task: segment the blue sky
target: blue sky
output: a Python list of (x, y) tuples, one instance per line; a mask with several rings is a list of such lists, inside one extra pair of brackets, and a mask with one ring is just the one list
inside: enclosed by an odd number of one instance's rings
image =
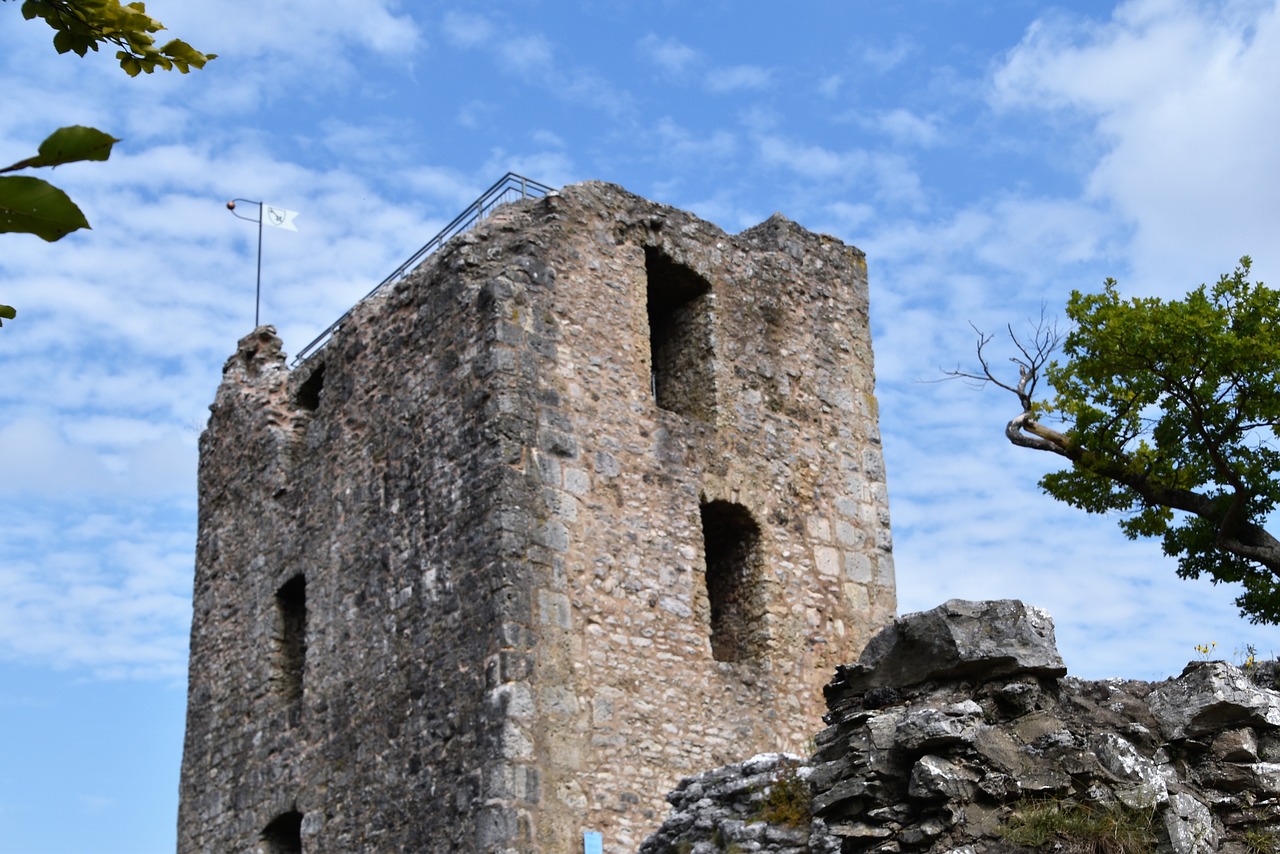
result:
[(1060, 311), (1068, 293), (1116, 276), (1125, 294), (1177, 296), (1252, 254), (1259, 279), (1276, 280), (1280, 266), (1280, 97), (1280, 13), (1274, 0), (1079, 2), (1058, 6), (1021, 0), (793, 3), (791, 7), (711, 0), (448, 3), (154, 0), (147, 7), (178, 36), (221, 56), (201, 72), (127, 80), (108, 55), (55, 56), (43, 23), (22, 21), (17, 2), (0, 5), (0, 164), (24, 159), (55, 126), (92, 124), (123, 139), (108, 162), (60, 167), (52, 177), (80, 203), (94, 227), (52, 245), (24, 235), (0, 235), (0, 299), (20, 311), (0, 332), (0, 519), (0, 852), (144, 852), (172, 850), (185, 696), (185, 663), (194, 541), (196, 445), (225, 360), (253, 323), (255, 228), (225, 211), (228, 198), (261, 199), (299, 212), (298, 233), (266, 231), (263, 314), (294, 353), (508, 170), (554, 185), (597, 178), (699, 214), (733, 233), (779, 212), (866, 250), (901, 611), (926, 609), (948, 598), (1020, 597), (1053, 613), (1063, 656), (1076, 676), (1161, 678), (1179, 671), (1199, 642), (1280, 652), (1280, 635), (1239, 619), (1230, 589), (1180, 581), (1155, 543), (1125, 541), (1110, 518), (1084, 516), (1041, 495), (1034, 483), (1054, 460), (1010, 446), (1001, 435), (1014, 398), (931, 379), (972, 359), (974, 333)]

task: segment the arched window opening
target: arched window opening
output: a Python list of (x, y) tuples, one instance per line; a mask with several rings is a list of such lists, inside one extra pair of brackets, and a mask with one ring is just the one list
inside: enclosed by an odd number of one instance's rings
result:
[(646, 247), (647, 301), (650, 341), (652, 391), (658, 407), (709, 422), (715, 415), (715, 398), (711, 328), (710, 283), (691, 268), (677, 263), (656, 247)]
[(320, 394), (323, 388), (325, 367), (324, 363), (320, 363), (314, 370), (309, 377), (300, 384), (295, 397), (296, 403), (300, 408), (310, 411), (317, 411), (320, 400)]
[(741, 505), (724, 501), (714, 501), (701, 504), (701, 518), (705, 548), (707, 593), (710, 607), (710, 640), (714, 660), (730, 662), (758, 659), (764, 655), (767, 644), (767, 632), (764, 624), (765, 606), (759, 527), (749, 511)]
[(301, 700), (303, 691), (303, 680), (306, 652), (306, 585), (304, 576), (300, 574), (293, 577), (276, 592), (275, 659), (275, 675), (280, 695), (286, 702), (293, 703)]
[(264, 830), (261, 837), (265, 854), (302, 854), (301, 827), (303, 817), (300, 812), (293, 810), (279, 816), (270, 822)]

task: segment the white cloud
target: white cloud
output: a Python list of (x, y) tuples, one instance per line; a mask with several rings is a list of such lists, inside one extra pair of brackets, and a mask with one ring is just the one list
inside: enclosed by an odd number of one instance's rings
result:
[(771, 69), (749, 64), (709, 67), (703, 54), (679, 40), (659, 37), (652, 33), (639, 40), (637, 46), (642, 56), (658, 68), (664, 77), (674, 80), (690, 81), (698, 79), (707, 91), (717, 94), (762, 90), (772, 87), (774, 73)]
[(546, 73), (553, 67), (554, 49), (549, 40), (541, 34), (516, 35), (505, 36), (499, 41), (497, 52), (503, 63), (510, 69), (522, 74)]
[(455, 46), (470, 48), (481, 46), (489, 42), (494, 34), (494, 27), (488, 19), (476, 14), (456, 11), (449, 11), (443, 16), (441, 30), (446, 39)]
[(918, 48), (914, 41), (905, 35), (898, 35), (890, 44), (874, 44), (860, 43), (851, 53), (877, 73), (882, 74), (892, 70), (916, 53)]
[(583, 179), (574, 165), (572, 158), (559, 151), (510, 152), (497, 147), (491, 151), (484, 168), (485, 174), (501, 175), (508, 171), (523, 175), (550, 186), (556, 187)]
[(652, 33), (647, 35), (638, 42), (638, 48), (645, 57), (667, 75), (678, 77), (683, 75), (701, 60), (699, 53), (687, 45), (673, 38), (661, 38)]
[(771, 87), (773, 72), (768, 69), (752, 65), (738, 65), (712, 69), (706, 73), (705, 83), (708, 90), (718, 94), (747, 90), (761, 90)]
[(1069, 111), (1089, 120), (1105, 153), (1088, 174), (1089, 196), (1113, 207), (1133, 224), (1133, 286), (1144, 292), (1178, 294), (1229, 269), (1240, 254), (1253, 253), (1265, 269), (1280, 262), (1280, 211), (1274, 203), (1280, 188), (1280, 163), (1258, 139), (1270, 138), (1280, 123), (1280, 99), (1275, 98), (1275, 81), (1280, 78), (1280, 11), (1274, 3), (1201, 3), (1147, 0), (1122, 4), (1107, 23), (1091, 24), (1056, 17), (1036, 23), (994, 77), (993, 104), (1002, 109)]
[(471, 100), (462, 105), (458, 111), (456, 119), (459, 125), (471, 129), (479, 129), (493, 126), (500, 115), (500, 111), (496, 105), (490, 102), (481, 100)]
[(422, 166), (401, 172), (401, 179), (409, 186), (436, 199), (462, 210), (477, 198), (484, 189), (476, 180), (453, 169), (433, 166)]
[(848, 178), (866, 169), (870, 158), (866, 151), (860, 150), (836, 152), (821, 146), (803, 143), (777, 136), (761, 136), (758, 141), (760, 154), (765, 163), (786, 168), (807, 178), (821, 180)]
[(411, 16), (396, 11), (394, 0), (358, 0), (334, 6), (316, 6), (304, 0), (277, 0), (269, 4), (240, 0), (223, 0), (218, 3), (181, 3), (150, 9), (165, 22), (170, 32), (201, 50), (220, 54), (219, 63), (230, 57), (246, 63), (255, 58), (273, 61), (282, 57), (291, 63), (311, 66), (329, 63), (356, 47), (386, 57), (402, 57), (421, 47), (424, 35)]
[(734, 155), (738, 148), (738, 139), (733, 132), (721, 129), (700, 136), (678, 124), (671, 117), (663, 117), (656, 122), (657, 144), (655, 155), (665, 160), (673, 159), (678, 161), (692, 159), (704, 163), (722, 161)]
[(101, 509), (83, 520), (66, 516), (66, 503), (30, 502), (1, 502), (6, 520), (6, 546), (12, 556), (0, 568), (0, 652), (5, 658), (56, 663), (61, 668), (84, 668), (104, 677), (161, 678), (177, 681), (185, 676), (185, 647), (174, 641), (183, 637), (190, 615), (191, 529), (167, 519), (162, 505), (146, 502)]
[(74, 423), (65, 434), (51, 418), (26, 415), (0, 425), (0, 447), (12, 450), (5, 457), (5, 477), (0, 489), (0, 496), (34, 495), (50, 498), (71, 494), (83, 496), (188, 497), (197, 462), (194, 438), (181, 428), (135, 419), (90, 417), (85, 424)]
[[(492, 56), (501, 70), (545, 91), (558, 100), (590, 107), (614, 118), (624, 115), (633, 108), (633, 96), (609, 80), (589, 69), (581, 67), (565, 68), (556, 62), (556, 45), (545, 34), (493, 23), (489, 20), (469, 14), (450, 12), (445, 17), (443, 27), (451, 44), (461, 49), (474, 50), (484, 48), (484, 56)], [(493, 115), (474, 101), (459, 112), (459, 122), (465, 126), (483, 126)]]
[(864, 198), (871, 197), (890, 205), (919, 208), (924, 200), (924, 193), (919, 176), (907, 158), (890, 151), (875, 151), (857, 148), (839, 151), (773, 134), (764, 133), (757, 136), (758, 155), (766, 166), (785, 169), (807, 180), (852, 187)]
[(933, 117), (921, 117), (910, 111), (902, 108), (897, 108), (877, 114), (869, 124), (902, 144), (926, 147), (936, 144), (939, 139), (938, 121)]
[(566, 148), (567, 144), (564, 138), (555, 132), (544, 128), (533, 130), (529, 138), (535, 143), (544, 146), (558, 148)]

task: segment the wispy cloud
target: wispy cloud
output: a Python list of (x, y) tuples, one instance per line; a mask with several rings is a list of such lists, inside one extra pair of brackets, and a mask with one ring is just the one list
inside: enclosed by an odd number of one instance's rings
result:
[(737, 65), (733, 66), (713, 69), (706, 74), (706, 86), (709, 91), (719, 94), (746, 90), (761, 90), (769, 88), (772, 82), (772, 73), (769, 69), (753, 65)]
[(702, 61), (697, 51), (680, 41), (672, 38), (661, 38), (651, 33), (647, 35), (639, 41), (638, 48), (643, 55), (663, 72), (673, 77), (681, 77)]
[(928, 147), (937, 143), (940, 138), (939, 121), (933, 117), (922, 117), (911, 111), (903, 108), (897, 108), (879, 113), (867, 123), (871, 127), (887, 135), (897, 142), (902, 144), (923, 147)]
[(477, 14), (453, 10), (445, 13), (441, 21), (441, 32), (450, 43), (458, 47), (469, 48), (483, 46), (493, 38), (495, 29), (487, 17)]
[(864, 64), (879, 74), (884, 74), (892, 70), (917, 53), (919, 47), (909, 36), (899, 35), (889, 44), (860, 43), (852, 53)]
[(24, 506), (5, 502), (6, 548), (19, 555), (39, 555), (39, 559), (10, 559), (0, 566), (0, 584), (6, 595), (0, 599), (0, 655), (15, 660), (52, 662), (63, 668), (85, 669), (106, 677), (182, 679), (185, 673), (184, 648), (173, 641), (184, 633), (190, 614), (191, 531), (188, 523), (172, 525), (163, 506), (147, 501), (81, 518), (67, 517), (65, 504), (29, 500)]
[(718, 65), (711, 62), (705, 54), (674, 38), (663, 38), (651, 33), (639, 40), (637, 48), (643, 58), (656, 67), (665, 79), (698, 86), (710, 93), (720, 95), (742, 92), (767, 90), (774, 85), (774, 71), (768, 67), (752, 64)]
[(771, 168), (783, 169), (807, 180), (827, 182), (838, 186), (855, 187), (861, 197), (872, 197), (890, 205), (917, 208), (924, 203), (924, 192), (918, 174), (907, 159), (891, 151), (857, 148), (834, 150), (824, 146), (805, 143), (772, 133), (764, 133), (756, 136), (757, 151), (762, 163)]
[(586, 106), (616, 118), (631, 112), (634, 100), (630, 93), (590, 68), (578, 66), (566, 67), (557, 60), (555, 43), (543, 33), (519, 28), (471, 13), (448, 12), (444, 17), (442, 27), (450, 43), (459, 49), (478, 50), (492, 56), (500, 68), (560, 100)]

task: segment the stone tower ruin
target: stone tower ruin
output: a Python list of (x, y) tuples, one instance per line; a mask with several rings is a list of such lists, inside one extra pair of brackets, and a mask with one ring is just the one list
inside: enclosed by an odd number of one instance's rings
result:
[(582, 852), (585, 832), (601, 833), (604, 852), (632, 852), (666, 815), (664, 796), (682, 776), (768, 750), (807, 752), (824, 707), (820, 688), (895, 614), (895, 596), (884, 472), (878, 435), (864, 255), (836, 239), (808, 232), (779, 215), (736, 235), (608, 184), (591, 182), (507, 206), (437, 252), (412, 274), (359, 304), (321, 351), (290, 371), (271, 327), (255, 329), (228, 362), (201, 445), (199, 527), (179, 829), (180, 852)]

